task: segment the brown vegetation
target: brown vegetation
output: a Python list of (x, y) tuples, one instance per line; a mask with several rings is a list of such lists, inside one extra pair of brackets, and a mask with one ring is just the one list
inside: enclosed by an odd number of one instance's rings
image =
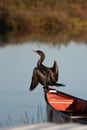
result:
[(77, 0), (32, 0), (1, 0), (0, 3), (0, 40), (4, 42), (23, 42), (31, 40), (35, 40), (50, 43), (50, 42), (54, 44), (55, 43), (64, 42), (62, 43), (67, 43), (71, 40), (73, 40), (79, 42), (83, 42), (87, 43), (87, 1), (81, 0), (77, 1)]

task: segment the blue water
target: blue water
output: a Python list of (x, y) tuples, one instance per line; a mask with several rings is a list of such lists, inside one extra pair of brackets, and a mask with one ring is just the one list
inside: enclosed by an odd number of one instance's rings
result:
[(2, 126), (11, 125), (15, 125), (25, 123), (34, 123), (39, 122), (46, 121), (46, 104), (44, 98), (44, 93), (41, 85), (38, 85), (38, 86), (34, 91), (30, 92), (29, 89), (30, 84), (32, 75), (33, 68), (36, 66), (37, 61), (39, 57), (32, 52), (32, 50), (34, 50), (39, 49), (44, 51), (46, 55), (46, 60), (45, 58), (44, 64), (47, 66), (52, 66), (55, 59), (58, 63), (59, 67), (59, 82), (66, 84), (66, 88), (56, 88), (59, 90), (87, 100), (87, 46), (83, 43), (78, 45), (73, 42), (72, 41), (69, 45), (65, 46), (64, 45), (58, 46), (53, 46), (42, 45), (35, 43), (28, 43), (21, 45), (9, 45), (2, 48), (1, 46), (0, 51), (0, 125)]

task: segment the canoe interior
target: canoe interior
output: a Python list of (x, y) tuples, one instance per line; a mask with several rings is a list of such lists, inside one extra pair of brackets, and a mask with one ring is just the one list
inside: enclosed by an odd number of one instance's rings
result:
[(47, 95), (46, 93), (48, 103), (52, 106), (51, 107), (55, 109), (56, 110), (60, 111), (65, 114), (69, 116), (71, 116), (72, 119), (79, 118), (81, 120), (87, 121), (87, 101), (77, 98), (67, 94), (63, 93), (62, 92), (51, 89), (47, 92)]

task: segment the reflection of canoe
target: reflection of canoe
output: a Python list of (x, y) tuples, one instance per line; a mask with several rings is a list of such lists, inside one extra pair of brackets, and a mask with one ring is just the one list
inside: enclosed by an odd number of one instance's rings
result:
[(87, 101), (81, 99), (70, 95), (64, 93), (50, 88), (49, 91), (48, 90), (45, 94), (45, 98), (47, 103), (47, 113), (48, 121), (51, 122), (63, 123), (70, 122), (78, 122), (87, 124)]

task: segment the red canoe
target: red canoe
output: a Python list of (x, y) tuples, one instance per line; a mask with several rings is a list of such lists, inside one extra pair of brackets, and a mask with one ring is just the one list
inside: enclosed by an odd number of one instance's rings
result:
[(70, 122), (78, 122), (87, 124), (87, 101), (81, 99), (70, 95), (64, 93), (50, 88), (49, 91), (48, 90), (45, 94), (45, 98), (47, 103), (47, 113), (48, 121), (53, 122), (61, 123)]

